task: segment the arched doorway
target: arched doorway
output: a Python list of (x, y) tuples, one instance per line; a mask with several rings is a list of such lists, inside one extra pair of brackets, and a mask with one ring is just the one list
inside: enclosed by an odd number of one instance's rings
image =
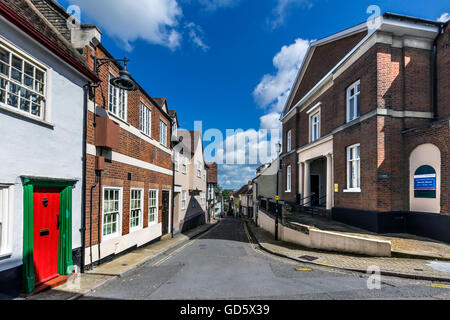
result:
[(441, 154), (439, 148), (432, 144), (428, 143), (417, 146), (411, 153), (409, 166), (410, 192), (410, 211), (436, 213), (440, 213), (440, 202), (441, 160)]

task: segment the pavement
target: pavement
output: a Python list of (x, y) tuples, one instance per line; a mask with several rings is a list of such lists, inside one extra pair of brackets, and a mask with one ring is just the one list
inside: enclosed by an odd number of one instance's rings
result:
[(121, 277), (150, 260), (162, 255), (168, 251), (180, 246), (192, 239), (206, 232), (217, 224), (220, 220), (211, 219), (211, 222), (197, 227), (182, 233), (177, 234), (172, 238), (170, 234), (162, 237), (161, 240), (137, 249), (84, 273), (76, 273), (71, 276), (67, 282), (61, 285), (39, 293), (31, 295), (25, 298), (18, 298), (15, 300), (75, 300), (104, 285), (109, 282)]
[(385, 258), (361, 256), (355, 255), (321, 251), (308, 248), (307, 249), (294, 244), (281, 241), (274, 240), (274, 236), (268, 232), (256, 226), (252, 220), (246, 220), (249, 230), (262, 249), (269, 253), (288, 258), (294, 261), (324, 266), (357, 272), (366, 273), (368, 269), (374, 266), (379, 270), (382, 275), (424, 280), (450, 282), (450, 262), (441, 261), (435, 258), (426, 258), (397, 257)]
[(308, 225), (310, 228), (346, 234), (372, 239), (390, 241), (391, 245), (392, 255), (396, 257), (406, 257), (445, 260), (450, 261), (450, 245), (436, 240), (411, 234), (400, 233), (380, 234), (375, 233), (356, 227), (352, 226), (330, 219), (316, 215), (313, 216), (305, 214), (295, 214), (288, 217), (291, 222), (297, 222), (304, 225)]

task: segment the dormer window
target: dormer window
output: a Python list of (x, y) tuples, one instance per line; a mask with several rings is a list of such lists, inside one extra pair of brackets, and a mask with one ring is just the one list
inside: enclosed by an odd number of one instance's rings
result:
[(347, 122), (349, 122), (360, 117), (360, 82), (358, 79), (358, 81), (351, 85), (347, 90)]

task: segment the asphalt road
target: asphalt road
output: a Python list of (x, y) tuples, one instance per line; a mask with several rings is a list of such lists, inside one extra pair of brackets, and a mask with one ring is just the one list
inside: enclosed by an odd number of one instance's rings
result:
[(342, 271), (330, 268), (300, 263), (265, 253), (250, 241), (244, 222), (240, 219), (226, 218), (208, 232), (156, 258), (97, 289), (81, 299), (162, 299), (166, 300), (175, 299), (187, 300), (206, 299), (246, 299), (250, 300), (293, 299), (450, 299), (450, 287), (434, 287), (431, 282), (387, 277), (381, 277), (381, 289), (368, 289), (369, 275)]

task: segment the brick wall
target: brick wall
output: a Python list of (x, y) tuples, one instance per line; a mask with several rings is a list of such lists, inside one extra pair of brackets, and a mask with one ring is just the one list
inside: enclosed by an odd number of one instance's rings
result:
[[(105, 163), (105, 169), (102, 173), (102, 187), (106, 186), (123, 187), (122, 226), (121, 235), (129, 234), (130, 200), (130, 189), (134, 187), (144, 189), (144, 201), (143, 228), (148, 228), (148, 189), (157, 189), (159, 206), (162, 206), (162, 189), (172, 190), (172, 176), (139, 167), (113, 161)], [(172, 161), (171, 154), (164, 151), (138, 136), (122, 128), (120, 128), (120, 147), (113, 151), (172, 171)], [(126, 123), (130, 126), (140, 129), (140, 107), (141, 101), (151, 108), (151, 138), (158, 144), (160, 137), (160, 119), (167, 124), (168, 131), (167, 138), (170, 145), (171, 124), (167, 117), (150, 100), (144, 92), (138, 90), (133, 92), (128, 92), (127, 115)], [(108, 109), (109, 72), (118, 76), (119, 70), (115, 64), (111, 63), (101, 67), (98, 71), (99, 77), (102, 81), (96, 91), (96, 103), (101, 107)], [(95, 157), (88, 154), (86, 180), (87, 184), (86, 197), (86, 233), (85, 244), (89, 248), (90, 236), (90, 206), (91, 202), (90, 189), (97, 181), (95, 170)], [(102, 228), (102, 220), (98, 221), (98, 212), (103, 210), (102, 205), (99, 201), (99, 184), (93, 190), (92, 201), (92, 245), (98, 244), (98, 227)], [(94, 144), (95, 139), (95, 130), (93, 124), (93, 113), (89, 111), (88, 116), (87, 143)], [(91, 68), (93, 68), (93, 60), (90, 56), (94, 53), (92, 48), (88, 47), (83, 51)], [(98, 58), (108, 58), (107, 54), (98, 48), (95, 52)], [(162, 222), (162, 211), (159, 207), (158, 212), (158, 222)], [(131, 181), (128, 180), (128, 173), (131, 173)], [(90, 95), (93, 100), (93, 90)], [(117, 118), (113, 121), (120, 122)]]

